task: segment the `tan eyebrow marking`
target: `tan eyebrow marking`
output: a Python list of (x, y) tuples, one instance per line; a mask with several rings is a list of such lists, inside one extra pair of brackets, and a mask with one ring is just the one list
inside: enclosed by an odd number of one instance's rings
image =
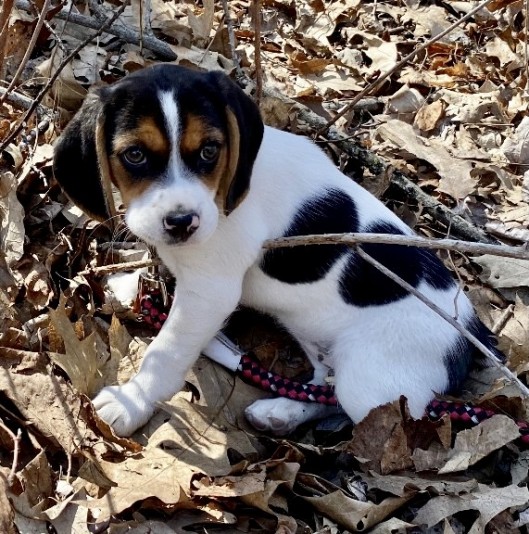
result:
[(192, 114), (188, 114), (185, 119), (185, 124), (182, 136), (181, 135), (180, 148), (182, 153), (190, 153), (199, 149), (206, 140), (215, 141), (222, 145), (226, 141), (223, 132), (217, 128), (207, 125), (204, 121), (202, 117)]
[(154, 152), (168, 154), (170, 150), (170, 143), (165, 134), (156, 123), (152, 117), (145, 117), (140, 120), (137, 127), (129, 131), (118, 134), (113, 141), (113, 153), (119, 153), (134, 145), (138, 145), (143, 146)]

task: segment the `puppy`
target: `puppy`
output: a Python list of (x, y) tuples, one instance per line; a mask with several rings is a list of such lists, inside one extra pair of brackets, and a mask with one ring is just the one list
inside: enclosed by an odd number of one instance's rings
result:
[[(331, 368), (334, 372), (336, 398), (352, 420), (358, 423), (374, 407), (406, 395), (412, 416), (419, 418), (436, 393), (457, 392), (476, 358), (475, 349), (457, 330), (408, 292), (367, 263), (347, 246), (310, 246), (264, 251), (263, 241), (283, 236), (347, 232), (372, 232), (409, 235), (413, 232), (379, 201), (334, 167), (326, 155), (307, 139), (265, 126), (253, 101), (221, 72), (202, 73), (171, 65), (158, 65), (138, 72), (90, 94), (55, 146), (54, 174), (68, 196), (96, 220), (105, 221), (110, 215), (104, 192), (106, 182), (118, 187), (127, 208), (125, 220), (132, 233), (156, 248), (161, 259), (177, 279), (177, 294), (165, 325), (148, 348), (139, 373), (126, 384), (104, 388), (93, 401), (99, 413), (120, 435), (129, 435), (151, 418), (157, 402), (168, 399), (181, 389), (191, 366), (240, 303), (273, 315), (296, 338), (314, 367), (314, 383), (322, 383)], [(477, 318), (469, 302), (441, 262), (428, 249), (370, 244), (362, 248), (456, 319), (493, 351), (488, 331)], [(324, 416), (328, 408), (282, 398), (259, 400), (245, 411), (256, 428), (284, 435), (306, 420)]]

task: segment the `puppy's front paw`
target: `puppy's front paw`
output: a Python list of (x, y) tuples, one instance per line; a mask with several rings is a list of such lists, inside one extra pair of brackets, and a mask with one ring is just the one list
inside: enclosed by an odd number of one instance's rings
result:
[(320, 417), (324, 415), (326, 407), (321, 405), (305, 403), (285, 398), (273, 398), (257, 400), (245, 410), (245, 415), (248, 420), (257, 430), (264, 431), (269, 431), (276, 435), (280, 436), (288, 434), (295, 430), (297, 426), (312, 419)]
[(147, 399), (137, 384), (131, 381), (123, 385), (106, 387), (93, 399), (93, 404), (97, 411), (99, 416), (111, 426), (117, 435), (122, 436), (129, 436), (138, 428), (146, 423), (150, 418), (154, 412), (155, 408), (154, 404)]

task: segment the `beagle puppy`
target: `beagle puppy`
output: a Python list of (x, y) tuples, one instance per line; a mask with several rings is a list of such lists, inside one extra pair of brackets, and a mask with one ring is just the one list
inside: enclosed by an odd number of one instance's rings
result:
[[(344, 245), (314, 246), (263, 250), (263, 241), (283, 236), (348, 232), (412, 234), (410, 229), (377, 199), (339, 171), (322, 151), (305, 138), (264, 126), (256, 104), (221, 72), (199, 72), (172, 65), (158, 65), (134, 73), (114, 84), (91, 92), (55, 145), (54, 173), (67, 195), (91, 216), (103, 222), (110, 217), (103, 186), (108, 179), (119, 189), (126, 207), (125, 221), (132, 233), (157, 249), (159, 256), (177, 280), (176, 296), (165, 325), (149, 346), (139, 372), (126, 384), (104, 388), (93, 400), (99, 414), (120, 435), (129, 435), (149, 420), (158, 402), (167, 400), (182, 388), (187, 372), (240, 303), (272, 315), (296, 338), (315, 369), (313, 382), (322, 384), (330, 369), (334, 370), (335, 392), (341, 406), (355, 423), (363, 419), (372, 408), (406, 395), (412, 417), (420, 418), (433, 395), (457, 391), (478, 357), (474, 348), (455, 328)], [(402, 246), (369, 244), (362, 248), (460, 322), (491, 350), (495, 350), (488, 330), (476, 316), (469, 301), (436, 255), (428, 250)], [(304, 421), (324, 416), (330, 408), (280, 398), (258, 400), (245, 411), (254, 427), (284, 435)]]

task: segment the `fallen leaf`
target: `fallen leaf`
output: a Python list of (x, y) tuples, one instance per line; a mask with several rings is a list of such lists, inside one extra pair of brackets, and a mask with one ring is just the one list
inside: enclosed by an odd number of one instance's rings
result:
[(439, 496), (429, 500), (418, 512), (413, 522), (416, 526), (426, 524), (429, 528), (446, 518), (450, 517), (459, 512), (467, 510), (475, 510), (479, 512), (479, 516), (469, 532), (473, 534), (481, 534), (485, 532), (485, 528), (491, 519), (501, 512), (512, 507), (526, 505), (529, 500), (529, 491), (527, 487), (520, 487), (513, 485), (501, 488), (489, 487), (479, 483), (478, 489), (470, 494), (458, 496)]
[(459, 432), (456, 437), (454, 448), (447, 450), (442, 450), (436, 443), (428, 450), (416, 449), (412, 457), (417, 471), (437, 469), (439, 474), (446, 474), (465, 470), (496, 450), (520, 437), (518, 426), (512, 419), (503, 415), (496, 415), (491, 418), (470, 429)]
[(435, 167), (441, 178), (439, 183), (438, 190), (451, 196), (457, 200), (462, 200), (472, 193), (476, 187), (476, 183), (471, 177), (472, 165), (466, 161), (459, 160), (456, 166), (454, 162), (454, 158), (439, 140), (431, 139), (426, 139), (419, 136), (414, 130), (412, 126), (400, 120), (393, 119), (377, 128), (377, 134), (385, 140), (389, 141), (406, 153), (405, 157), (413, 157), (425, 160)]
[(76, 390), (81, 393), (91, 397), (102, 387), (101, 369), (107, 355), (101, 348), (101, 344), (96, 341), (98, 334), (94, 331), (83, 340), (79, 339), (65, 311), (65, 301), (64, 297), (56, 310), (50, 310), (50, 317), (53, 326), (64, 342), (65, 354), (50, 352), (50, 358), (66, 372)]
[(414, 126), (424, 132), (430, 132), (436, 128), (444, 113), (444, 105), (442, 100), (437, 100), (430, 104), (423, 105), (418, 111), (414, 120)]
[(529, 260), (502, 257), (490, 255), (483, 255), (471, 259), (484, 269), (479, 278), (484, 282), (495, 288), (508, 288), (525, 286), (529, 288)]
[(12, 173), (8, 172), (4, 172), (0, 174), (0, 255), (5, 256), (8, 267), (12, 265), (21, 258), (24, 252), (24, 243), (25, 231), (23, 222), (25, 212), (17, 197), (17, 181)]

